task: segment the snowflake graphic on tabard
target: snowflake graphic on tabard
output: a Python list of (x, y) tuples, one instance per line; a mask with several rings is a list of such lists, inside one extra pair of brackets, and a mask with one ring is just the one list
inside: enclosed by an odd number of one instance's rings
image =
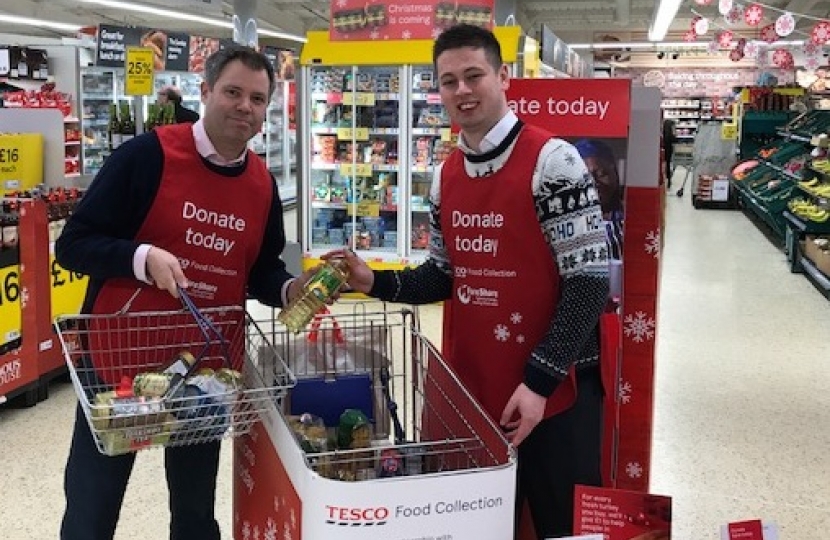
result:
[(661, 245), (660, 238), (660, 234), (659, 230), (647, 232), (646, 239), (645, 249), (647, 253), (652, 254), (655, 258), (659, 258), (659, 256)]
[(280, 501), (278, 497), (276, 496), (274, 496), (273, 503), (273, 505), (275, 513), (279, 513), (280, 507)]
[(630, 382), (626, 381), (620, 381), (619, 390), (619, 399), (622, 404), (627, 404), (631, 402), (632, 398), (632, 394), (633, 388)]
[(297, 519), (296, 515), (295, 510), (294, 508), (291, 508), (290, 513), (290, 519), (291, 529), (296, 529), (297, 525)]
[(250, 540), (251, 536), (251, 531), (250, 524), (247, 520), (243, 523), (242, 532), (243, 540)]
[(654, 338), (656, 324), (655, 320), (642, 311), (637, 311), (634, 315), (628, 314), (624, 319), (624, 333), (626, 337), (630, 337), (634, 342), (641, 343), (646, 340), (650, 340)]
[(523, 318), (522, 314), (518, 312), (515, 312), (510, 315), (510, 320), (512, 324), (517, 325), (521, 323), (523, 319)]
[(253, 533), (252, 540), (260, 540), (260, 535), (259, 526), (257, 525), (255, 525), (253, 529)]
[(630, 478), (640, 478), (643, 476), (644, 470), (642, 466), (639, 462), (629, 462), (626, 466), (626, 472)]
[(519, 334), (518, 336), (517, 334), (516, 341), (517, 343), (522, 344), (524, 343), (526, 338), (525, 337), (523, 334)]
[(506, 325), (498, 324), (494, 329), (494, 335), (497, 341), (504, 342), (508, 340), (510, 336), (510, 332)]
[(371, 40), (377, 40), (380, 36), (379, 31), (375, 28), (370, 32), (369, 36)]
[(404, 30), (401, 35), (402, 39), (406, 40), (410, 39), (412, 35), (410, 31), (408, 30)]
[(263, 540), (278, 540), (277, 536), (278, 532), (276, 524), (272, 517), (267, 519), (265, 530), (263, 534)]

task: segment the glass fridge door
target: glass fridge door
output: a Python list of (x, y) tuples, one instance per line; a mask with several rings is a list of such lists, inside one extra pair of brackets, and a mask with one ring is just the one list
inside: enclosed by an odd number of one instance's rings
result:
[(109, 153), (109, 141), (108, 128), (110, 113), (110, 104), (115, 103), (115, 72), (99, 69), (90, 69), (81, 71), (81, 111), (82, 141), (82, 172), (86, 175), (95, 175), (103, 164), (104, 160)]
[(309, 108), (307, 116), (310, 126), (306, 171), (309, 202), (306, 244), (315, 255), (345, 245), (364, 252), (362, 256), (368, 260), (394, 260), (404, 256), (405, 243), (400, 242), (404, 225), (399, 218), (399, 197), (402, 181), (400, 155), (402, 140), (403, 106), (400, 92), (402, 67), (318, 67), (304, 69), (305, 86), (311, 96), (301, 103)]
[(292, 117), (294, 96), (293, 91), (294, 81), (278, 81), (272, 100), (267, 112), (263, 132), (263, 143), (262, 154), (265, 158), (267, 166), (275, 178), (279, 188), (280, 196), (284, 205), (296, 204), (297, 191), (296, 170), (296, 132), (293, 125)]
[(411, 168), (411, 180), (409, 197), (410, 205), (409, 250), (411, 258), (417, 260), (425, 258), (429, 245), (429, 194), (436, 167), (443, 162), (455, 147), (454, 136), (450, 130), (450, 120), (440, 100), (437, 81), (432, 68), (427, 66), (413, 66), (407, 72), (408, 88), (411, 98), (411, 152), (410, 156)]

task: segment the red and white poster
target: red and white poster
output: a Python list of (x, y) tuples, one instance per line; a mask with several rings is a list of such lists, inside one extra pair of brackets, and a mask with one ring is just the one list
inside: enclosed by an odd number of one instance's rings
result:
[(778, 528), (777, 524), (770, 522), (766, 522), (758, 519), (730, 523), (721, 527), (721, 540), (779, 540)]
[(356, 40), (360, 41), (381, 40), (435, 39), (444, 29), (457, 24), (464, 23), (488, 28), (492, 28), (494, 0), (414, 0), (410, 2), (399, 2), (392, 0), (331, 0), (329, 40)]
[(671, 497), (638, 492), (585, 486), (577, 486), (575, 493), (574, 527), (577, 534), (602, 534), (606, 540), (671, 540)]

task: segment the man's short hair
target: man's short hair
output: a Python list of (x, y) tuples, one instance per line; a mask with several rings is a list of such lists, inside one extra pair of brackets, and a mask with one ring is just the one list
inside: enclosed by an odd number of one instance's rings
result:
[(500, 45), (496, 37), (491, 31), (477, 26), (466, 24), (459, 24), (448, 29), (441, 33), (436, 40), (433, 47), (433, 65), (444, 51), (467, 47), (484, 49), (485, 55), (489, 63), (497, 70), (501, 68), (503, 62)]
[(211, 91), (224, 69), (231, 61), (238, 60), (248, 68), (254, 71), (266, 71), (269, 82), (269, 88), (268, 97), (270, 98), (275, 88), (275, 77), (274, 68), (270, 60), (263, 54), (247, 46), (236, 44), (230, 44), (210, 55), (205, 62), (204, 79)]

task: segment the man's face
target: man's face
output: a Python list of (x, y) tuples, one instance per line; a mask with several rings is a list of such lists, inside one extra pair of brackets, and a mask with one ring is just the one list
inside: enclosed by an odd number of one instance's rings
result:
[(607, 212), (612, 210), (618, 207), (618, 202), (613, 199), (619, 196), (619, 178), (614, 164), (610, 163), (606, 160), (592, 156), (583, 158), (585, 164), (595, 181), (602, 209)]
[(227, 64), (216, 81), (212, 89), (203, 81), (201, 89), (202, 101), (205, 107), (204, 122), (207, 133), (218, 149), (220, 144), (230, 147), (244, 147), (248, 140), (261, 130), (268, 103), (269, 80), (266, 70), (255, 71), (249, 68), (240, 61), (234, 60)]
[(509, 85), (509, 77), (507, 66), (503, 64), (497, 71), (487, 60), (484, 49), (480, 48), (465, 47), (443, 51), (436, 60), (436, 65), (441, 99), (451, 118), (463, 131), (483, 137), (507, 112), (507, 105), (505, 93)]

